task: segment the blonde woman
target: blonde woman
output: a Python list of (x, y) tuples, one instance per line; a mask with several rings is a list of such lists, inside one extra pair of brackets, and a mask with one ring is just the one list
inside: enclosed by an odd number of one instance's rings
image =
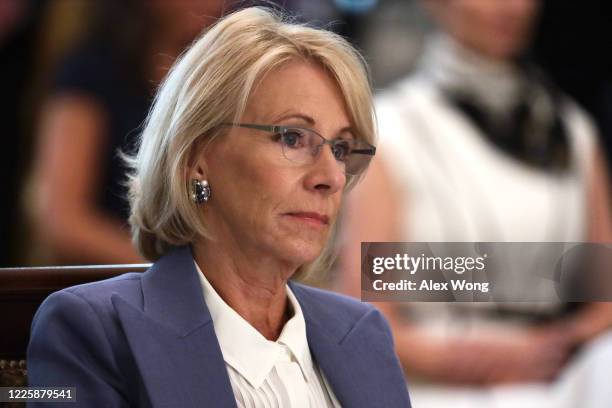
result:
[(92, 407), (147, 406), (213, 407), (405, 407), (410, 405), (402, 370), (395, 355), (388, 325), (377, 310), (359, 302), (289, 281), (297, 273), (307, 273), (322, 266), (344, 192), (361, 175), (375, 152), (372, 101), (365, 68), (358, 54), (343, 39), (331, 33), (290, 23), (264, 9), (250, 8), (225, 17), (199, 39), (175, 65), (158, 94), (144, 130), (138, 155), (131, 160), (131, 222), (134, 240), (143, 256), (156, 263), (149, 271), (64, 290), (49, 296), (35, 317), (28, 354), (29, 377), (31, 386), (72, 386), (78, 388), (78, 405)]

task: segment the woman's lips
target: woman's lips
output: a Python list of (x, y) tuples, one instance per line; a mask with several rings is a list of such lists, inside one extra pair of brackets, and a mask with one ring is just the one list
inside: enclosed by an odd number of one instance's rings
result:
[(313, 212), (293, 212), (285, 214), (297, 219), (314, 225), (321, 226), (329, 224), (329, 217), (325, 215), (319, 213)]

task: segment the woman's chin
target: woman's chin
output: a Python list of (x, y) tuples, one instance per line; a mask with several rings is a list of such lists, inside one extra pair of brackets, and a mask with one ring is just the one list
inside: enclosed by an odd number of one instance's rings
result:
[(311, 263), (315, 261), (323, 251), (323, 246), (320, 242), (302, 241), (295, 240), (297, 242), (286, 243), (287, 245), (283, 245), (284, 249), (283, 254), (287, 260), (299, 266)]

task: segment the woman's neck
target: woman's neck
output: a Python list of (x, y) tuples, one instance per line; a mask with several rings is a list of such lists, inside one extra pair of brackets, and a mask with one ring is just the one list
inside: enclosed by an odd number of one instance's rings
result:
[(514, 106), (521, 95), (524, 78), (518, 66), (511, 61), (497, 60), (483, 55), (465, 46), (444, 32), (439, 32), (432, 36), (428, 41), (421, 63), (421, 73), (437, 87), (445, 91), (466, 96), (489, 108), (493, 114), (506, 112), (510, 107)]
[(285, 324), (289, 318), (286, 284), (296, 268), (271, 259), (263, 257), (250, 256), (242, 251), (236, 251), (228, 250), (227, 243), (221, 244), (208, 239), (205, 243), (193, 244), (193, 251), (196, 262), (212, 286), (224, 301), (268, 340), (277, 340)]

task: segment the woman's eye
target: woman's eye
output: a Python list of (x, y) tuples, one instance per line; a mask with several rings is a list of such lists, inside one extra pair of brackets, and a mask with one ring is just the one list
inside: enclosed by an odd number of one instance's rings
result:
[(350, 155), (350, 148), (348, 142), (344, 141), (339, 141), (333, 145), (332, 150), (334, 156), (336, 160), (341, 161), (345, 161), (347, 160), (349, 155)]
[(281, 143), (285, 146), (292, 148), (298, 148), (303, 147), (304, 143), (304, 135), (298, 130), (286, 130), (280, 135)]

